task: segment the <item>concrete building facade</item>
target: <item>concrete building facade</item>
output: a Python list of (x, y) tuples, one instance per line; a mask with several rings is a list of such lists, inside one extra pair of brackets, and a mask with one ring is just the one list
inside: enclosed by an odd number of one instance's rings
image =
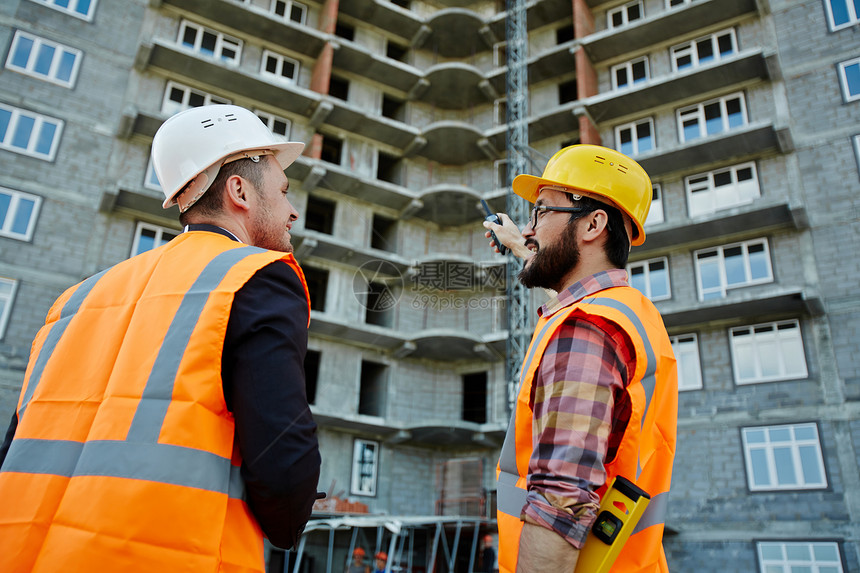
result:
[[(320, 487), (343, 504), (320, 507), (319, 516), (346, 509), (398, 515), (492, 515), (494, 465), (507, 420), (505, 266), (484, 239), (479, 198), (501, 211), (505, 201), (505, 4), (497, 1), (281, 0), (13, 0), (0, 6), (0, 43), (5, 49), (0, 77), (0, 420), (13, 413), (31, 342), (53, 300), (68, 286), (129, 256), (165, 242), (179, 232), (175, 211), (164, 211), (149, 157), (152, 135), (168, 116), (190, 106), (227, 101), (253, 109), (279, 136), (308, 143), (304, 156), (287, 170), (300, 219), (293, 231), (296, 254), (308, 277), (313, 306), (307, 369), (309, 398), (320, 427), (323, 467)], [(634, 248), (628, 268), (633, 284), (653, 299), (663, 315), (680, 363), (679, 438), (665, 543), (672, 571), (851, 571), (860, 569), (860, 415), (860, 327), (858, 194), (860, 190), (860, 17), (856, 3), (844, 0), (540, 0), (528, 2), (529, 133), (536, 173), (557, 149), (575, 142), (606, 144), (635, 157), (653, 177), (654, 193), (645, 246)]]

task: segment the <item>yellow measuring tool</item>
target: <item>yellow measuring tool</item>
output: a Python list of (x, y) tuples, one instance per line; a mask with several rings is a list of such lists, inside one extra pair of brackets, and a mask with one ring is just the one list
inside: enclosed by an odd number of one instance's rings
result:
[(616, 476), (601, 500), (598, 515), (588, 535), (577, 562), (575, 573), (605, 573), (609, 570), (650, 502), (650, 495), (623, 476)]

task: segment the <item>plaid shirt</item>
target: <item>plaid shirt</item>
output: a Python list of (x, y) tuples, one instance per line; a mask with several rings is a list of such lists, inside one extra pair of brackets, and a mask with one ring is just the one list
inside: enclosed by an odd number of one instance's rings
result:
[[(630, 416), (631, 405), (624, 391), (635, 368), (635, 348), (626, 333), (615, 324), (597, 317), (586, 318), (576, 312), (566, 319), (547, 346), (532, 384), (533, 428), (534, 449), (529, 463), (527, 502), (522, 511), (521, 518), (555, 531), (567, 539), (574, 547), (581, 548), (596, 516), (600, 500), (595, 491), (607, 481), (604, 465), (613, 459)], [(626, 271), (613, 269), (589, 276), (560, 293), (537, 311), (542, 316), (548, 316), (594, 293), (610, 287), (628, 286)]]

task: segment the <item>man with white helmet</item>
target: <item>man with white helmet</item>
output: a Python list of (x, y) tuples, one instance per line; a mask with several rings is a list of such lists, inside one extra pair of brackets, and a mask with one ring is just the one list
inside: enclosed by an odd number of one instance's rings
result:
[(590, 527), (594, 523), (601, 497), (615, 476), (623, 476), (650, 494), (652, 500), (611, 571), (662, 572), (668, 571), (662, 547), (663, 516), (670, 483), (675, 446), (677, 411), (677, 382), (675, 358), (659, 312), (647, 298), (628, 285), (625, 267), (631, 245), (641, 245), (645, 239), (644, 223), (650, 206), (652, 188), (647, 174), (635, 161), (613, 150), (593, 145), (575, 145), (561, 150), (550, 159), (541, 178), (522, 174), (513, 180), (513, 191), (534, 205), (530, 220), (520, 235), (508, 216), (502, 215), (503, 226), (485, 221), (484, 226), (525, 261), (519, 278), (525, 286), (551, 289), (556, 294), (538, 310), (539, 319), (522, 368), (518, 396), (497, 469), (497, 491), (499, 538), (499, 567), (501, 572), (573, 572)]
[(295, 543), (312, 511), (320, 465), (316, 428), (305, 395), (303, 366), (309, 320), (309, 298), (304, 275), (291, 253), (290, 228), (299, 215), (287, 199), (289, 182), (283, 171), (301, 154), (304, 144), (278, 141), (254, 113), (237, 106), (217, 105), (189, 109), (166, 120), (153, 138), (153, 163), (165, 193), (164, 208), (178, 204), (184, 232), (166, 245), (120, 263), (72, 287), (55, 302), (35, 339), (16, 413), (0, 453), (0, 571), (264, 571), (263, 537), (286, 549)]

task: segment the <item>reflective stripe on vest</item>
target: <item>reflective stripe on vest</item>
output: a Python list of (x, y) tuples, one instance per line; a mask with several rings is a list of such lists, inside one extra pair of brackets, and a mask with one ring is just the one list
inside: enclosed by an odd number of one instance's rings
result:
[[(235, 264), (249, 256), (267, 251), (256, 247), (245, 246), (220, 253), (210, 261), (184, 296), (161, 345), (125, 440), (100, 440), (77, 442), (60, 440), (20, 439), (13, 440), (2, 468), (3, 473), (7, 471), (64, 476), (102, 476), (144, 480), (183, 486), (226, 494), (240, 500), (244, 493), (244, 483), (239, 473), (239, 467), (232, 465), (231, 460), (203, 450), (157, 442), (172, 397), (176, 374), (194, 329), (202, 313), (209, 296)], [(44, 367), (71, 319), (104, 272), (89, 278), (74, 292), (62, 309), (61, 318), (48, 335), (32, 372), (19, 413), (20, 419), (38, 384)]]

